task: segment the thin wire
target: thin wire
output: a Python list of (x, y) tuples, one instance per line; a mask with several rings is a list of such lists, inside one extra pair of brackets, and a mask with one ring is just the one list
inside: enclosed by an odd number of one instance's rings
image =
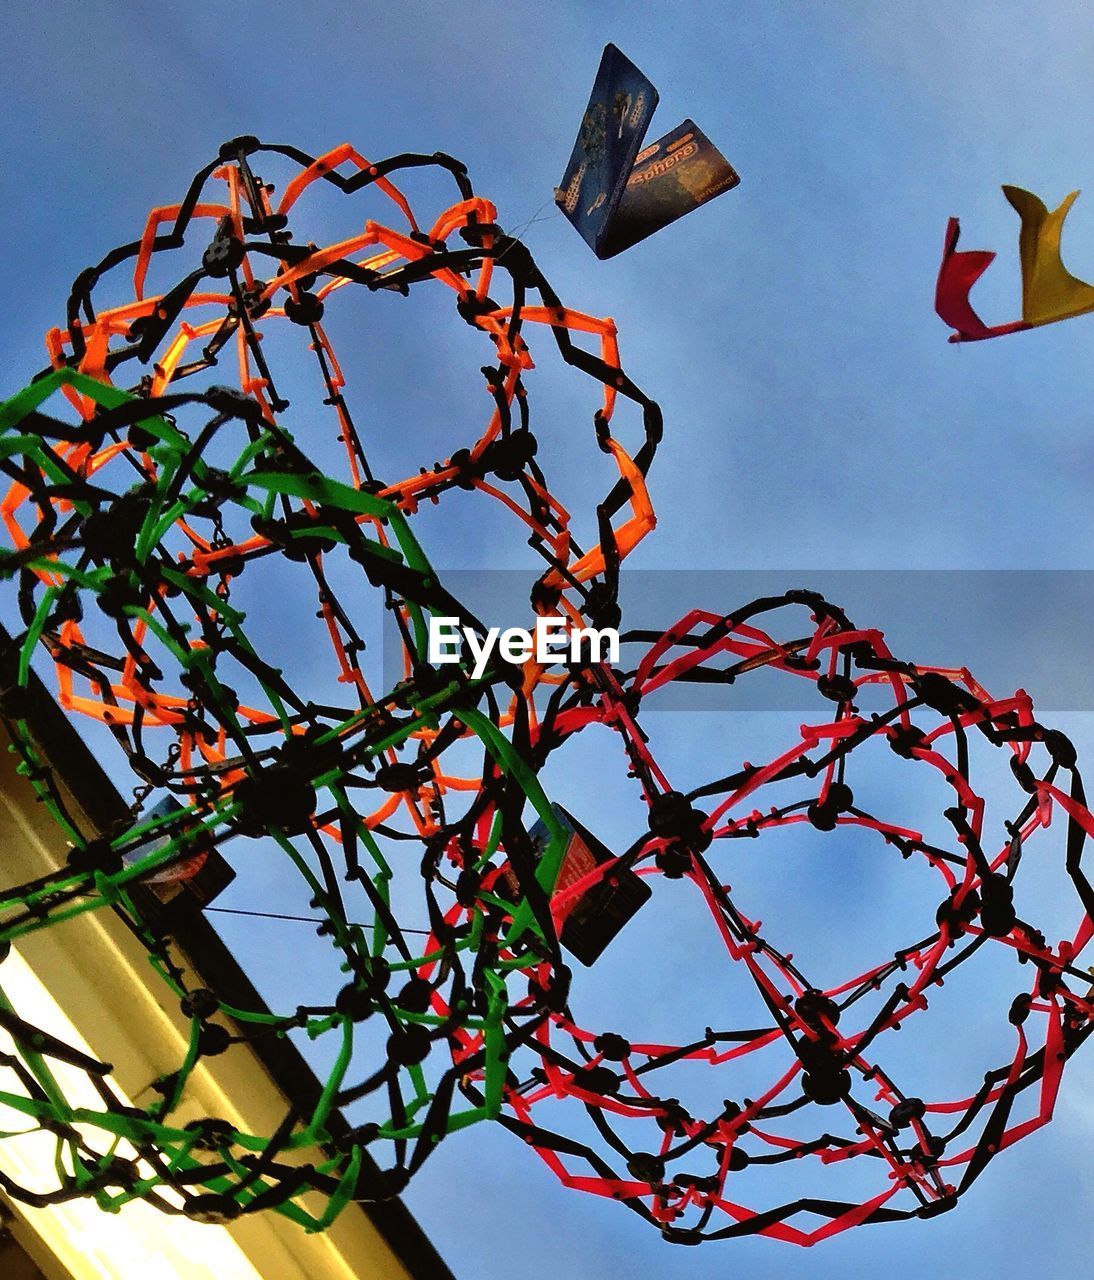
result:
[[(326, 918), (312, 917), (303, 917), (297, 915), (220, 907), (204, 907), (206, 913), (214, 913), (307, 923), (319, 925), (327, 923)], [(416, 934), (423, 936), (429, 936), (431, 931), (401, 926), (402, 932)], [(376, 929), (376, 925), (357, 922), (347, 922), (347, 926), (351, 928)]]

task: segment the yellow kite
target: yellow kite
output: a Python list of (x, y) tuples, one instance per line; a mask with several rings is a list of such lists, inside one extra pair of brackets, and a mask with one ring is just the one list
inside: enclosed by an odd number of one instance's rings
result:
[(1094, 311), (1094, 287), (1071, 274), (1061, 261), (1060, 244), (1064, 221), (1080, 192), (1072, 191), (1057, 209), (1051, 212), (1036, 195), (1021, 188), (1004, 185), (1002, 191), (1021, 218), (1019, 252), (1022, 276), (1022, 319), (991, 327), (985, 325), (969, 302), (969, 291), (996, 256), (991, 251), (956, 251), (960, 225), (955, 217), (949, 220), (936, 291), (936, 310), (942, 319), (954, 329), (951, 342), (980, 340), (1051, 323)]

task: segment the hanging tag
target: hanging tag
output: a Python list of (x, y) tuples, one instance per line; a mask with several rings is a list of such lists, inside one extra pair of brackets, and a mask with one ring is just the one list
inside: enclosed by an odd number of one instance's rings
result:
[(556, 189), (556, 203), (600, 259), (611, 257), (738, 184), (739, 176), (701, 130), (688, 119), (643, 151), (641, 146), (658, 100), (657, 90), (644, 74), (612, 44), (606, 45), (588, 105), (561, 186)]

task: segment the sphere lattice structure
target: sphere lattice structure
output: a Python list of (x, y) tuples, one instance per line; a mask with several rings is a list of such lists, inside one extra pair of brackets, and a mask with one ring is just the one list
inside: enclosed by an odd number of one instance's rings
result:
[[(1036, 721), (1028, 695), (993, 699), (966, 670), (947, 670), (898, 661), (877, 630), (856, 628), (840, 609), (810, 591), (757, 600), (726, 615), (693, 611), (662, 635), (630, 633), (634, 669), (612, 672), (597, 705), (561, 708), (556, 732), (603, 725), (618, 738), (623, 763), (640, 782), (646, 802), (644, 829), (627, 850), (556, 894), (555, 913), (608, 878), (634, 874), (659, 883), (649, 910), (669, 911), (682, 890), (701, 901), (727, 965), (742, 977), (727, 1011), (712, 969), (692, 970), (666, 938), (660, 964), (711, 989), (703, 1007), (756, 1021), (706, 1026), (689, 1041), (663, 1044), (621, 1025), (587, 1026), (573, 990), (569, 1006), (539, 1025), (513, 1064), (522, 1079), (507, 1091), (504, 1124), (534, 1147), (565, 1184), (625, 1202), (678, 1243), (759, 1234), (805, 1246), (859, 1224), (931, 1216), (952, 1208), (994, 1155), (1049, 1121), (1066, 1061), (1094, 1028), (1091, 977), (1075, 960), (1091, 936), (1094, 895), (1081, 863), (1093, 827), (1070, 739)], [(751, 910), (746, 891), (726, 883), (787, 829), (828, 841), (822, 855), (832, 877), (850, 875), (838, 847), (868, 836), (889, 849), (889, 873), (907, 881), (915, 863), (927, 871), (929, 915), (916, 935), (863, 970), (823, 984)], [(747, 762), (688, 790), (674, 790), (637, 721), (679, 683), (736, 686), (765, 674), (807, 684), (815, 714), (775, 758)], [(980, 1079), (959, 1081), (957, 1096), (933, 1097), (926, 1089), (943, 1077), (938, 1060), (965, 1066), (951, 1022), (931, 1034), (932, 1014), (947, 1001), (947, 981), (981, 1022), (990, 1017), (1003, 1055)], [(1019, 913), (1016, 893), (1023, 864), (1055, 862), (1071, 888), (1067, 937), (1054, 945)], [(813, 911), (838, 938), (851, 923), (818, 892)], [(702, 744), (701, 761), (742, 748), (740, 731)], [(865, 888), (853, 906), (880, 936), (887, 932)], [(917, 1069), (906, 1064), (909, 1034), (921, 1024), (926, 1037)], [(909, 823), (910, 796), (918, 797), (934, 835)], [(1014, 994), (985, 1012), (983, 993), (1005, 983)], [(795, 1194), (760, 1209), (746, 1207), (743, 1197), (784, 1193)], [(988, 787), (977, 782), (995, 764), (1003, 755), (1010, 767)], [(704, 1112), (685, 1102), (686, 1092), (717, 1102)], [(571, 1125), (559, 1125), (559, 1100), (570, 1100)], [(873, 806), (859, 780), (872, 784), (885, 808)], [(785, 870), (782, 895), (802, 892)], [(775, 849), (761, 875), (777, 875)], [(687, 949), (711, 956), (689, 933)]]
[[(346, 1202), (396, 1195), (445, 1133), (498, 1111), (508, 1055), (563, 998), (566, 978), (547, 903), (564, 836), (530, 766), (531, 687), (568, 678), (496, 663), (477, 680), (462, 666), (430, 666), (425, 621), (433, 611), (482, 627), (441, 585), (408, 523), (421, 504), (466, 491), (500, 503), (547, 562), (532, 592), (534, 607), (576, 626), (612, 610), (619, 561), (652, 525), (643, 479), (661, 431), (658, 412), (620, 369), (613, 325), (562, 307), (522, 244), (503, 233), (455, 160), (411, 155), (372, 165), (346, 146), (319, 159), (245, 138), (228, 143), (179, 204), (153, 211), (141, 238), (114, 251), (75, 281), (66, 327), (47, 336), (52, 366), (0, 410), (1, 465), (12, 484), (2, 505), (23, 632), (7, 651), (3, 711), (28, 775), (73, 845), (64, 870), (0, 894), (0, 939), (7, 943), (103, 906), (113, 907), (141, 939), (192, 1026), (190, 1053), (142, 1111), (124, 1105), (108, 1081), (108, 1067), (51, 1040), (43, 1052), (29, 1021), (10, 1020), (12, 1079), (0, 1103), (57, 1137), (57, 1184), (4, 1189), (38, 1204), (94, 1193), (105, 1208), (136, 1197), (212, 1222), (273, 1207), (321, 1230)], [(336, 291), (408, 294), (429, 284), (449, 290), (457, 317), (484, 339), (487, 422), (478, 438), (454, 441), (450, 457), (388, 484), (373, 475), (322, 318)], [(297, 876), (346, 977), (325, 1001), (274, 1013), (230, 1006), (193, 978), (141, 909), (141, 888), (194, 875), (229, 840), (262, 848)], [(597, 513), (598, 542), (586, 550), (538, 464), (524, 379), (532, 363), (525, 332), (549, 327), (564, 360), (604, 387), (589, 436), (617, 476)], [(275, 1134), (242, 1133), (219, 1118), (188, 1114), (187, 1085), (196, 1066), (242, 1040), (293, 1031), (334, 1042), (333, 1063), (314, 1114), (288, 1117)], [(26, 719), (32, 657), (52, 659), (61, 706), (105, 725), (138, 783), (130, 819), (109, 832), (88, 831), (68, 807)], [(279, 419), (289, 410), (268, 357), (273, 330), (290, 340), (289, 360), (313, 359), (323, 403), (306, 402), (309, 439), (325, 416), (344, 453), (342, 479), (319, 468)], [(325, 246), (297, 241), (288, 226), (315, 185), (387, 198), (408, 224), (403, 232), (367, 220), (363, 231)], [(372, 600), (393, 619), (403, 677), (379, 694), (365, 677), (362, 603)], [(424, 232), (391, 174), (427, 167), (454, 181), (459, 198)], [(103, 1105), (90, 1113), (67, 1100), (50, 1071), (50, 1054), (87, 1073)], [(610, 431), (619, 396), (637, 403), (643, 440), (633, 459)], [(290, 619), (314, 610), (326, 651), (284, 652)], [(256, 159), (293, 165), (280, 201), (254, 171)], [(479, 1049), (455, 1065), (442, 1048), (458, 1028), (477, 1034)], [(532, 858), (527, 811), (556, 833), (546, 857)], [(328, 1123), (335, 1108), (372, 1114), (335, 1142)], [(471, 1070), (482, 1083), (480, 1101), (464, 1105), (455, 1080)], [(207, 385), (228, 354), (236, 357), (237, 386)], [(133, 268), (132, 295), (114, 298), (122, 268)], [(169, 272), (169, 286), (146, 294), (153, 271)], [(573, 332), (595, 336), (596, 356), (572, 341)], [(505, 283), (507, 304), (489, 296)]]
[[(46, 1034), (2, 996), (2, 1109), (56, 1141), (55, 1182), (3, 1189), (39, 1205), (91, 1194), (107, 1209), (137, 1198), (210, 1222), (274, 1208), (316, 1231), (350, 1202), (395, 1196), (448, 1132), (496, 1116), (569, 1184), (626, 1203), (678, 1243), (755, 1233), (807, 1245), (855, 1225), (950, 1209), (994, 1155), (1049, 1120), (1065, 1063), (1093, 1026), (1089, 976), (1077, 962), (1092, 933), (1094, 900), (1081, 863), (1092, 822), (1070, 741), (1038, 723), (1025, 693), (995, 700), (967, 672), (905, 663), (821, 596), (799, 591), (718, 614), (695, 611), (664, 633), (625, 632), (621, 660), (440, 665), (429, 658), (428, 618), (442, 614), (481, 634), (485, 623), (444, 585), (427, 557), (429, 511), (475, 500), (505, 519), (545, 563), (528, 592), (532, 614), (600, 628), (619, 625), (619, 565), (654, 524), (645, 481), (662, 432), (659, 410), (620, 368), (614, 324), (566, 308), (451, 157), (405, 155), (374, 165), (346, 146), (319, 158), (240, 137), (198, 174), (181, 203), (153, 211), (142, 234), (76, 279), (64, 328), (48, 334), (49, 368), (0, 409), (0, 465), (11, 485), (1, 504), (20, 630), (4, 653), (2, 710), (24, 770), (72, 846), (63, 870), (0, 892), (0, 944), (109, 907), (137, 934), (191, 1028), (190, 1050), (143, 1107), (130, 1106), (111, 1085), (109, 1067)], [(301, 887), (342, 975), (323, 999), (284, 1009), (239, 1008), (193, 978), (169, 933), (149, 919), (145, 891), (255, 851)], [(821, 978), (750, 905), (745, 850), (769, 848), (781, 833), (832, 841), (875, 840), (901, 877), (925, 879), (929, 914), (915, 934), (848, 975)], [(485, 352), (486, 425), (425, 461), (414, 429), (359, 425), (331, 335), (336, 311), (423, 295), (444, 296)], [(631, 915), (671, 913), (681, 892), (699, 902), (720, 955), (682, 964), (679, 981), (703, 993), (724, 970), (742, 980), (709, 1025), (673, 1042), (592, 1015), (567, 953), (589, 966)], [(746, 734), (730, 720), (733, 753), (714, 779), (672, 783), (644, 714), (683, 683), (707, 687), (797, 680), (816, 712), (766, 763), (737, 762)], [(259, 1134), (193, 1111), (187, 1088), (202, 1062), (264, 1035), (308, 1035), (330, 1062), (315, 1110)], [(136, 785), (128, 819), (95, 832), (70, 808), (27, 719), (32, 665), (52, 666), (59, 703), (110, 736)], [(621, 852), (606, 849), (543, 790), (540, 777), (582, 734), (632, 780), (637, 837)], [(906, 1050), (915, 1028), (926, 1027), (927, 1059), (962, 1064), (935, 1031), (944, 995), (965, 981), (1009, 992), (991, 1027), (1007, 1040), (980, 1083), (942, 1081)], [(532, 334), (548, 329), (563, 360), (599, 388), (587, 450), (570, 424), (543, 433), (529, 403)], [(1065, 878), (1063, 941), (1049, 942), (1022, 898), (1027, 846)], [(457, 199), (424, 228), (401, 188), (410, 170), (455, 182)], [(562, 500), (573, 472), (592, 477), (599, 462), (607, 477), (589, 540)], [(367, 663), (379, 616), (388, 618), (400, 659), (398, 678), (378, 684)], [(77, 1107), (58, 1084), (55, 1063), (85, 1074), (101, 1105)], [(730, 749), (719, 736), (690, 747), (691, 769)], [(358, 202), (378, 198), (406, 227), (363, 218)], [(281, 195), (255, 169), (288, 168)], [(350, 210), (351, 232), (319, 234)], [(875, 920), (865, 888), (854, 910)], [(637, 426), (620, 429), (624, 401)]]

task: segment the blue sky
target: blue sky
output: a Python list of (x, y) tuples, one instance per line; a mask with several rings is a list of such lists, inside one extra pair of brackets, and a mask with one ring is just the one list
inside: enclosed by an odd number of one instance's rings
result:
[[(991, 343), (953, 348), (931, 306), (946, 217), (961, 215), (965, 245), (1001, 251), (975, 298), (989, 323), (1018, 315), (1016, 222), (998, 183), (1026, 185), (1053, 205), (1087, 178), (1094, 149), (1088, 70), (1094, 37), (1086, 5), (993, 2), (829, 5), (692, 3), (330, 4), (165, 5), (62, 0), (47, 7), (13, 6), (5, 16), (1, 299), (5, 393), (45, 363), (40, 335), (60, 318), (71, 277), (107, 248), (134, 235), (147, 208), (177, 195), (224, 138), (247, 132), (316, 152), (347, 139), (369, 155), (440, 149), (463, 158), (507, 228), (519, 229), (567, 302), (618, 319), (626, 368), (664, 407), (667, 433), (650, 482), (661, 525), (632, 561), (636, 569), (766, 569), (801, 583), (812, 569), (1089, 569), (1089, 386), (1082, 370), (1094, 329), (1090, 318)], [(406, 1197), (458, 1276), (591, 1277), (623, 1271), (673, 1280), (736, 1266), (752, 1276), (937, 1273), (987, 1277), (1009, 1266), (1058, 1274), (1088, 1256), (1094, 1070), (1080, 1058), (1070, 1069), (1055, 1125), (996, 1162), (957, 1212), (932, 1222), (862, 1230), (806, 1255), (762, 1241), (673, 1250), (622, 1208), (561, 1190), (504, 1132), (481, 1126), (444, 1144)], [(739, 189), (609, 263), (597, 263), (551, 203), (605, 41), (615, 41), (661, 89), (653, 137), (690, 114), (742, 174)], [(997, 652), (999, 616), (971, 601), (936, 612), (930, 654), (979, 669)], [(519, 541), (500, 546), (470, 518), (427, 526), (438, 565), (479, 570), (528, 566)], [(759, 722), (674, 716), (661, 732), (681, 765), (725, 736), (768, 735)], [(1063, 252), (1075, 272), (1094, 280), (1094, 191), (1071, 214)], [(595, 809), (616, 792), (582, 796), (582, 759), (559, 766), (555, 791)], [(1054, 717), (1094, 759), (1094, 718), (1077, 710)], [(411, 389), (384, 381), (372, 419), (397, 419)], [(1032, 640), (1027, 688), (1052, 698), (1054, 674)], [(564, 406), (569, 383), (547, 367), (533, 395)], [(571, 505), (581, 511), (604, 487), (575, 468)], [(821, 875), (801, 881), (827, 910), (845, 890)], [(602, 814), (600, 832), (625, 839), (631, 816)], [(675, 993), (700, 1020), (711, 992)], [(573, 448), (592, 451), (584, 407)], [(1077, 634), (1069, 660), (1084, 663), (1087, 635)], [(727, 609), (739, 600), (682, 601)]]

